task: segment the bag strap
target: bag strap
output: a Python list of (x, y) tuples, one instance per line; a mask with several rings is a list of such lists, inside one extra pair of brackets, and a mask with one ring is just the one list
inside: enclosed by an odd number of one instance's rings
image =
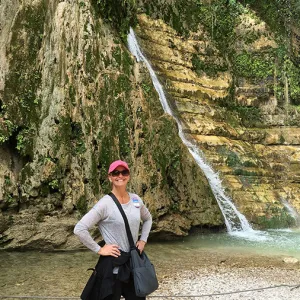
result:
[(113, 200), (117, 206), (124, 220), (126, 230), (128, 238), (129, 244), (130, 244), (130, 248), (133, 249), (135, 248), (135, 246), (132, 235), (129, 225), (128, 220), (124, 211), (120, 203), (114, 194), (112, 192), (108, 194)]

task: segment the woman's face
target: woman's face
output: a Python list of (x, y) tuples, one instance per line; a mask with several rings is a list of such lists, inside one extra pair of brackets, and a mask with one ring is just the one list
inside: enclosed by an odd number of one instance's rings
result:
[(126, 186), (130, 178), (130, 174), (128, 170), (122, 166), (118, 166), (114, 171), (109, 174), (109, 179), (115, 187), (119, 187)]

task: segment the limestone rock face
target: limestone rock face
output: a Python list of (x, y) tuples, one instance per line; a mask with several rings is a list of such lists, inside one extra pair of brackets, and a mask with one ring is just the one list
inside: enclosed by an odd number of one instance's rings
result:
[(179, 138), (175, 121), (164, 113), (145, 66), (136, 62), (114, 30), (100, 18), (95, 7), (88, 1), (53, 1), (35, 0), (17, 1), (5, 0), (0, 3), (1, 28), (0, 35), (0, 143), (0, 247), (8, 249), (74, 249), (80, 246), (72, 232), (77, 221), (102, 195), (110, 190), (106, 172), (110, 162), (120, 158), (128, 161), (131, 167), (131, 178), (130, 189), (141, 196), (153, 215), (153, 233), (159, 235), (186, 235), (191, 226), (223, 226), (223, 219), (204, 176)]
[[(1, 0), (0, 6), (0, 247), (8, 249), (74, 249), (80, 247), (72, 232), (76, 222), (101, 196), (110, 190), (107, 174), (109, 163), (117, 158), (127, 160), (131, 167), (130, 190), (141, 196), (153, 215), (152, 235), (160, 237), (183, 236), (194, 226), (224, 228), (224, 220), (206, 179), (179, 137), (175, 120), (164, 112), (145, 65), (136, 62), (129, 52), (119, 32), (102, 17), (97, 1)], [(287, 212), (291, 208), (300, 213), (300, 122), (299, 113), (300, 93), (299, 84), (300, 72), (297, 64), (299, 27), (292, 23), (290, 36), (282, 36), (279, 31), (273, 30), (247, 6), (238, 1), (220, 1), (142, 0), (135, 3), (138, 14), (136, 32), (144, 52), (155, 69), (164, 88), (171, 106), (183, 125), (183, 129), (188, 138), (193, 139), (204, 153), (208, 161), (220, 175), (227, 193), (242, 213), (257, 227), (287, 227), (295, 224), (295, 219)]]
[[(285, 201), (300, 213), (300, 139), (299, 112), (295, 108), (280, 105), (280, 99), (269, 86), (276, 79), (269, 77), (258, 80), (244, 73), (238, 76), (231, 62), (209, 37), (209, 32), (200, 23), (197, 29), (184, 36), (160, 19), (154, 19), (142, 13), (139, 17), (139, 25), (136, 30), (145, 53), (160, 76), (175, 112), (185, 126), (185, 132), (194, 140), (205, 154), (207, 159), (219, 173), (227, 192), (242, 213), (257, 227), (283, 227), (292, 226), (295, 220), (289, 214), (285, 205)], [(279, 47), (265, 23), (248, 11), (240, 14), (240, 19), (233, 31), (236, 35), (234, 47), (234, 57), (241, 57), (250, 51), (257, 56), (274, 51)], [(227, 66), (212, 74), (205, 63), (210, 61)], [(201, 72), (197, 72), (196, 57), (200, 57)], [(249, 31), (254, 35), (250, 43), (246, 38)], [(275, 65), (272, 76), (276, 76), (276, 68), (281, 67)], [(259, 111), (259, 118), (255, 113)]]

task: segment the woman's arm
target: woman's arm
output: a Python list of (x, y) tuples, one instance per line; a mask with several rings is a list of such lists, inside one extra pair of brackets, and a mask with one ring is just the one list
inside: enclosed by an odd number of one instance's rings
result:
[(141, 200), (142, 204), (141, 209), (141, 218), (143, 222), (142, 231), (140, 239), (136, 244), (137, 248), (139, 249), (140, 253), (142, 253), (146, 244), (151, 228), (152, 224), (152, 217), (149, 211), (143, 203)]
[(144, 206), (144, 202), (141, 207), (141, 219), (143, 222), (141, 235), (140, 240), (146, 242), (147, 242), (148, 237), (151, 229), (152, 223), (152, 217), (149, 211), (145, 205)]
[(89, 232), (89, 229), (100, 222), (101, 220), (101, 216), (95, 208), (92, 208), (87, 214), (83, 216), (83, 217), (76, 225), (74, 229), (74, 234), (78, 236), (81, 242), (88, 248), (94, 252), (98, 253), (101, 247), (96, 243), (92, 237)]

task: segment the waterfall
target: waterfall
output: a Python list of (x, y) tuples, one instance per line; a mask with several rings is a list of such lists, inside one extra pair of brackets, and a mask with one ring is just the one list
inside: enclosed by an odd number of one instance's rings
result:
[(151, 77), (155, 88), (158, 94), (165, 113), (171, 115), (177, 122), (179, 130), (179, 135), (184, 143), (207, 178), (213, 193), (224, 217), (228, 233), (241, 232), (248, 232), (253, 230), (244, 215), (239, 212), (229, 197), (225, 195), (225, 193), (218, 175), (206, 161), (202, 152), (192, 141), (190, 141), (185, 137), (180, 120), (175, 117), (166, 99), (162, 86), (150, 64), (141, 51), (134, 32), (132, 28), (130, 28), (130, 32), (127, 39), (129, 51), (136, 57), (138, 62), (144, 62), (149, 71)]
[(296, 225), (299, 226), (300, 224), (300, 217), (296, 210), (292, 207), (288, 201), (281, 198), (281, 202), (285, 207), (292, 218), (294, 218)]

